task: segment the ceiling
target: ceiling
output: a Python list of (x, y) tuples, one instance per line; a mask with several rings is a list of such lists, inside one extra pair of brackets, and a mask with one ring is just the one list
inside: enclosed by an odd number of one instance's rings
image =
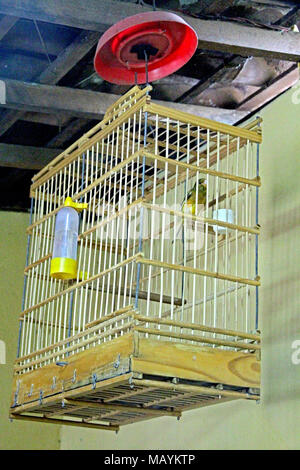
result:
[(29, 187), (33, 174), (100, 120), (105, 111), (105, 107), (118, 96), (127, 91), (129, 87), (113, 85), (102, 80), (94, 71), (93, 60), (97, 42), (103, 32), (120, 18), (154, 8), (175, 11), (184, 16), (187, 21), (199, 30), (199, 47), (190, 61), (173, 75), (153, 83), (152, 99), (175, 103), (178, 108), (228, 123), (237, 124), (255, 114), (266, 104), (295, 84), (298, 79), (298, 68), (296, 63), (300, 58), (300, 41), (297, 29), (300, 25), (300, 8), (297, 2), (270, 0), (247, 1), (241, 0), (196, 0), (116, 1), (89, 0), (89, 11), (80, 9), (80, 0), (68, 0), (61, 2), (54, 0), (49, 4), (46, 0), (0, 1), (0, 209), (7, 210), (27, 211), (29, 207)]

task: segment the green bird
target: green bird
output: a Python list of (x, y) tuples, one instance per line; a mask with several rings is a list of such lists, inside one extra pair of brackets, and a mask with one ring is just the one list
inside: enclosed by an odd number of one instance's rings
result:
[(198, 180), (198, 195), (197, 192), (197, 180), (195, 183), (193, 187), (187, 194), (185, 198), (182, 202), (181, 207), (182, 211), (184, 212), (187, 207), (192, 215), (196, 215), (196, 207), (200, 205), (205, 205), (206, 203), (206, 198), (207, 188), (206, 181), (204, 178)]
[[(182, 202), (181, 207), (182, 212), (189, 213), (196, 216), (196, 207), (199, 211), (199, 207), (202, 205), (206, 206), (207, 185), (206, 180), (203, 178), (196, 181), (192, 189), (188, 192), (186, 196)], [(182, 227), (182, 223), (177, 233), (175, 239), (177, 238), (180, 231)], [(196, 189), (198, 184), (198, 190)], [(173, 239), (172, 243), (175, 241)]]

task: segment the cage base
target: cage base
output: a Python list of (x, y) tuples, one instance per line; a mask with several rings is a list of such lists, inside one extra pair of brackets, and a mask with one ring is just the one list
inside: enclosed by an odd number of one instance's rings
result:
[(64, 359), (64, 365), (49, 364), (36, 370), (15, 376), (10, 418), (87, 427), (116, 431), (123, 425), (161, 416), (180, 417), (183, 411), (241, 398), (259, 400), (260, 374), (260, 364), (255, 354), (200, 346), (179, 342), (155, 340), (143, 337), (135, 332), (127, 334)]

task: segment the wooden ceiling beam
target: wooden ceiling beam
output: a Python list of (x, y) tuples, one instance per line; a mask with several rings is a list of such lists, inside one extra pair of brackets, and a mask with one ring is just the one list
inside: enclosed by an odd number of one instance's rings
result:
[[(115, 103), (120, 96), (114, 94), (90, 91), (57, 86), (44, 85), (35, 83), (30, 83), (8, 79), (2, 79), (0, 82), (0, 107), (53, 114), (60, 113), (68, 114), (77, 117), (100, 120), (105, 113), (108, 107)], [(229, 124), (233, 124), (246, 117), (247, 113), (244, 111), (236, 111), (228, 109), (210, 107), (153, 100), (153, 102), (162, 105), (199, 116)]]
[[(84, 57), (97, 42), (100, 33), (92, 31), (82, 31), (70, 45), (61, 52), (58, 56), (41, 74), (36, 80), (38, 83), (54, 85), (76, 65), (78, 61)], [(23, 118), (24, 113), (20, 110), (16, 111), (7, 110), (4, 114), (0, 121), (0, 136), (7, 132), (12, 125), (18, 120)]]
[(296, 64), (274, 79), (272, 82), (268, 83), (268, 86), (262, 86), (258, 91), (251, 95), (238, 106), (237, 109), (252, 112), (260, 108), (279, 95), (296, 84), (299, 79), (299, 69)]
[(63, 151), (60, 149), (49, 149), (37, 147), (17, 145), (7, 144), (0, 143), (0, 167), (7, 167), (25, 169), (36, 170), (40, 170), (46, 165), (54, 158)]
[[(178, 13), (194, 28), (198, 36), (198, 48), (228, 52), (244, 56), (259, 56), (292, 61), (300, 61), (300, 34), (291, 31), (285, 32), (243, 25), (236, 22), (209, 20), (203, 20)], [(80, 0), (73, 0), (62, 4), (61, 0), (39, 0), (37, 9), (36, 0), (12, 0), (8, 3), (4, 0), (0, 0), (0, 13), (45, 21), (74, 27), (102, 32), (117, 22), (135, 14), (152, 10), (151, 6), (137, 5), (132, 3), (103, 0), (89, 0), (88, 7)]]
[(4, 36), (9, 32), (11, 28), (15, 25), (19, 18), (14, 16), (9, 16), (5, 15), (0, 21), (0, 42)]
[(24, 121), (42, 124), (57, 127), (62, 127), (68, 125), (70, 121), (72, 118), (69, 116), (64, 115), (60, 114), (55, 114), (51, 115), (51, 114), (44, 113), (24, 112), (21, 119)]
[(49, 148), (59, 148), (64, 147), (66, 142), (67, 142), (74, 138), (74, 136), (82, 130), (87, 125), (89, 121), (86, 119), (82, 118), (78, 118), (76, 119), (72, 119), (72, 121), (59, 133), (48, 142), (46, 146)]
[(226, 77), (227, 79), (232, 81), (239, 74), (243, 67), (247, 59), (243, 59), (240, 57), (233, 57), (232, 59), (225, 63), (221, 66), (210, 76), (204, 80), (194, 86), (181, 97), (177, 100), (183, 103), (192, 103), (194, 99), (198, 97), (202, 92), (208, 88), (213, 84), (222, 81)]

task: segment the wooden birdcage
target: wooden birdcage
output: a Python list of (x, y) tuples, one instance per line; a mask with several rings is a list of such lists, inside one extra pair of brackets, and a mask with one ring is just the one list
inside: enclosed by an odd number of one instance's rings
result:
[[(243, 127), (230, 126), (157, 105), (150, 100), (151, 86), (140, 88), (135, 86), (109, 109), (101, 122), (55, 159), (34, 177), (31, 189), (32, 207), (28, 238), (28, 249), (17, 359), (15, 363), (11, 418), (116, 430), (122, 425), (159, 416), (180, 416), (184, 410), (241, 398), (258, 401), (260, 385), (260, 337), (258, 329), (258, 295), (257, 248), (259, 229), (257, 216), (259, 179), (258, 170), (258, 146), (261, 141), (260, 118)], [(80, 216), (76, 278), (66, 280), (50, 277), (50, 271), (56, 216), (67, 198), (88, 204)], [(206, 200), (200, 204), (197, 198), (192, 210), (184, 210), (186, 195), (200, 179), (205, 179)]]

